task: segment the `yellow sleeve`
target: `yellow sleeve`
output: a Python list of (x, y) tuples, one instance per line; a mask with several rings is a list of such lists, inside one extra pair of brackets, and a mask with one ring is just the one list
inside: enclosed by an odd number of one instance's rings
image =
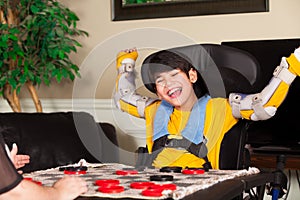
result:
[[(268, 107), (270, 106), (278, 108), (282, 103), (286, 97), (287, 94), (289, 89), (289, 85), (284, 82), (281, 82), (271, 97), (268, 101), (263, 107)], [(249, 120), (250, 120), (251, 115), (255, 112), (252, 109), (248, 110), (242, 110), (240, 111), (242, 118)]]
[[(286, 97), (288, 92), (289, 88), (290, 85), (286, 83), (283, 81), (281, 81), (281, 82), (274, 92), (273, 93), (271, 97), (268, 101), (263, 107), (274, 107), (278, 108), (282, 103)], [(298, 59), (296, 58), (295, 54), (291, 54), (286, 60), (288, 62), (289, 68), (288, 66), (289, 71), (295, 75), (299, 76), (300, 74), (300, 63)], [(239, 113), (241, 113), (242, 118), (249, 119), (251, 119), (250, 118), (254, 111), (252, 110), (243, 110)]]
[(140, 115), (138, 114), (137, 107), (126, 102), (122, 100), (118, 101), (120, 102), (120, 108), (121, 110), (130, 114), (136, 117), (139, 117), (140, 119)]
[(289, 63), (289, 68), (292, 73), (298, 76), (300, 75), (300, 63), (296, 57), (295, 54), (291, 54), (287, 59), (288, 65)]

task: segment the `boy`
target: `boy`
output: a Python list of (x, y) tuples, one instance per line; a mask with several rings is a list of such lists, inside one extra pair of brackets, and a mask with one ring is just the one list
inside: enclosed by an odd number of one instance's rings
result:
[(219, 156), (221, 143), (226, 132), (232, 128), (238, 121), (239, 118), (244, 118), (250, 120), (264, 120), (272, 117), (275, 113), (277, 108), (283, 101), (288, 91), (289, 86), (296, 76), (300, 74), (300, 47), (287, 59), (283, 58), (280, 67), (280, 72), (276, 73), (270, 82), (261, 93), (250, 95), (236, 94), (232, 94), (228, 98), (211, 98), (208, 93), (205, 83), (195, 68), (181, 55), (175, 52), (166, 50), (152, 54), (148, 64), (142, 66), (142, 76), (144, 84), (149, 90), (157, 95), (159, 99), (152, 99), (147, 97), (143, 97), (135, 92), (134, 75), (134, 65), (138, 55), (136, 49), (124, 50), (118, 54), (117, 63), (118, 75), (116, 88), (115, 101), (118, 108), (135, 116), (146, 119), (146, 140), (148, 151), (152, 154), (153, 160), (150, 165), (159, 168), (168, 166), (170, 167), (175, 166), (180, 167), (199, 168), (211, 161), (212, 168), (219, 169)]

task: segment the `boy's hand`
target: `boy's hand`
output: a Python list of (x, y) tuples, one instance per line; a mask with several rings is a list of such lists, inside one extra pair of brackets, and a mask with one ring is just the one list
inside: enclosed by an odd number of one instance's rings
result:
[(119, 67), (126, 63), (130, 64), (134, 64), (134, 63), (136, 60), (138, 56), (138, 53), (136, 48), (131, 48), (133, 49), (126, 49), (119, 52), (117, 56), (117, 69), (119, 69)]

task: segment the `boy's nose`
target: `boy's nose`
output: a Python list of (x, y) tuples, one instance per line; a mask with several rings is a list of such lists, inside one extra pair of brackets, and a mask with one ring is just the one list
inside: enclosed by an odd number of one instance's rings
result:
[(165, 79), (164, 83), (164, 87), (168, 87), (172, 85), (173, 81), (172, 82), (172, 78), (168, 78), (166, 79)]

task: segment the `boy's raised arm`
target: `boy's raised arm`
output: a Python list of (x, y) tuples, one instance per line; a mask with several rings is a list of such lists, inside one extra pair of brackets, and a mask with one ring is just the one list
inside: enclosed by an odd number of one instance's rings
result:
[(284, 100), (287, 94), (289, 87), (292, 83), (296, 77), (300, 75), (300, 46), (288, 58), (283, 57), (279, 66), (274, 70), (272, 78), (268, 84), (261, 92), (254, 94), (248, 94), (234, 93), (230, 94), (229, 98), (229, 102), (232, 108), (232, 112), (234, 117), (239, 118), (244, 118), (256, 121), (261, 120), (265, 120), (270, 118), (275, 115), (277, 109), (281, 104)]
[(136, 90), (135, 79), (136, 78), (135, 73), (135, 62), (138, 56), (138, 51), (135, 48), (131, 49), (124, 50), (118, 53), (116, 62), (118, 74), (116, 82), (116, 87), (114, 96), (115, 104), (120, 110), (125, 111), (132, 115), (139, 117), (144, 118), (144, 111), (146, 107), (156, 100), (156, 99), (151, 98), (137, 94), (135, 90)]

